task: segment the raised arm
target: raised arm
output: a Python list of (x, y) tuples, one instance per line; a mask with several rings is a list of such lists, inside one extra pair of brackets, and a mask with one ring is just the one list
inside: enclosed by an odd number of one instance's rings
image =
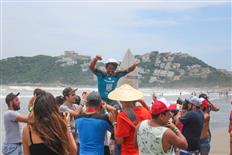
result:
[(70, 116), (75, 117), (77, 117), (79, 114), (80, 116), (80, 114), (82, 111), (83, 105), (81, 105), (75, 110), (73, 110), (69, 109), (68, 111), (70, 114)]
[(28, 116), (22, 115), (24, 114), (20, 114), (16, 117), (16, 121), (19, 122), (27, 123), (28, 121)]
[(139, 62), (135, 62), (135, 63), (126, 69), (124, 70), (129, 73), (135, 70), (135, 69), (139, 64)]
[(95, 70), (96, 64), (98, 60), (102, 60), (102, 57), (100, 55), (96, 55), (94, 59), (90, 62), (89, 68), (93, 71)]
[(116, 112), (116, 108), (110, 105), (105, 102), (102, 102), (102, 107), (106, 110), (112, 112)]
[(207, 99), (208, 103), (210, 104), (211, 110), (216, 112), (220, 110), (219, 106), (216, 105), (211, 102)]
[(72, 134), (69, 129), (70, 125), (70, 114), (68, 113), (63, 113), (65, 120), (65, 122), (67, 127), (67, 131), (66, 135), (67, 134), (69, 150), (69, 154), (72, 155), (76, 155), (77, 151), (77, 148), (75, 140)]
[(149, 111), (150, 110), (148, 106), (143, 99), (140, 99), (136, 101), (142, 104), (141, 105)]
[(173, 145), (181, 149), (187, 150), (186, 149), (188, 148), (188, 144), (186, 139), (178, 129), (173, 123), (171, 123), (166, 126), (168, 127), (172, 130), (167, 130), (167, 132), (165, 132), (165, 137), (166, 135), (169, 144), (172, 145)]

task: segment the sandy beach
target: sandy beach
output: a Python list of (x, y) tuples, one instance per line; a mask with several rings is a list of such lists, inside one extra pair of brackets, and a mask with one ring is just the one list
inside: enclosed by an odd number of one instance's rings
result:
[(219, 128), (217, 129), (211, 129), (212, 133), (211, 149), (210, 154), (211, 155), (229, 155), (229, 139), (228, 128)]

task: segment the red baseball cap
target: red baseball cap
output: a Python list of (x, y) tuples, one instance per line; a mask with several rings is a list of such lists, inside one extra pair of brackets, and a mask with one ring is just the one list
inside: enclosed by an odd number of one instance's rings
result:
[(203, 107), (207, 108), (209, 106), (209, 102), (205, 99), (204, 98), (200, 98), (201, 102), (201, 107)]
[(151, 110), (151, 114), (155, 114), (156, 115), (161, 113), (165, 111), (169, 111), (170, 109), (169, 110), (170, 105), (165, 98), (160, 98), (162, 99), (157, 99), (152, 105)]
[(177, 110), (177, 105), (178, 104), (174, 103), (169, 106), (169, 110)]

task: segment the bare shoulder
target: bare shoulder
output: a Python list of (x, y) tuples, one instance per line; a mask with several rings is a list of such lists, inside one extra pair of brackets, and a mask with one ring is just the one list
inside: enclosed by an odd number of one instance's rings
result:
[(170, 144), (173, 139), (174, 137), (175, 139), (175, 134), (172, 130), (168, 128), (163, 135), (163, 142), (166, 143)]
[(25, 125), (23, 128), (23, 134), (22, 135), (23, 143), (28, 144), (29, 134), (29, 125)]
[(170, 146), (174, 143), (172, 142), (175, 137), (173, 130), (172, 132), (171, 129), (168, 128), (164, 133), (162, 140), (163, 150), (166, 152), (169, 148), (170, 150)]
[(168, 128), (164, 134), (164, 141), (165, 141), (170, 144), (174, 144), (178, 141), (178, 137), (172, 130)]
[(29, 125), (27, 123), (23, 128), (23, 134), (27, 132), (28, 131), (29, 133)]
[(164, 134), (165, 138), (169, 138), (168, 139), (173, 137), (174, 135), (175, 137), (175, 134), (172, 130), (168, 128), (165, 132)]

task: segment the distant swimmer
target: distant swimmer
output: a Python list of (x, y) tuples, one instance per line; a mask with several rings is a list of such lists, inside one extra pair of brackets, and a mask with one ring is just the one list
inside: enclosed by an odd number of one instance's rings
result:
[(23, 155), (22, 148), (21, 126), (19, 122), (24, 122), (25, 124), (28, 120), (28, 117), (19, 113), (18, 110), (20, 110), (20, 101), (18, 97), (18, 95), (21, 93), (13, 94), (15, 93), (10, 93), (6, 96), (5, 100), (8, 107), (8, 109), (4, 114), (4, 118), (5, 136), (5, 141), (3, 145), (3, 148), (2, 153), (5, 155)]
[(196, 91), (192, 92), (191, 96), (192, 94), (192, 96), (196, 96), (196, 92), (194, 92)]
[(229, 95), (229, 93), (227, 89), (225, 93), (226, 95), (227, 98)]
[(98, 61), (102, 60), (102, 57), (100, 55), (96, 55), (96, 56), (91, 62), (89, 66), (89, 67), (93, 73), (97, 76), (98, 84), (98, 90), (101, 97), (106, 103), (112, 105), (112, 106), (116, 105), (116, 106), (118, 105), (117, 101), (115, 101), (111, 100), (107, 97), (109, 93), (115, 89), (117, 85), (119, 79), (124, 76), (133, 71), (137, 67), (139, 63), (135, 63), (126, 69), (121, 71), (116, 71), (117, 68), (119, 64), (117, 60), (113, 59), (108, 59), (105, 65), (106, 71), (101, 70), (96, 67), (97, 60)]
[(157, 97), (155, 93), (153, 93), (152, 96), (152, 105), (157, 99)]

